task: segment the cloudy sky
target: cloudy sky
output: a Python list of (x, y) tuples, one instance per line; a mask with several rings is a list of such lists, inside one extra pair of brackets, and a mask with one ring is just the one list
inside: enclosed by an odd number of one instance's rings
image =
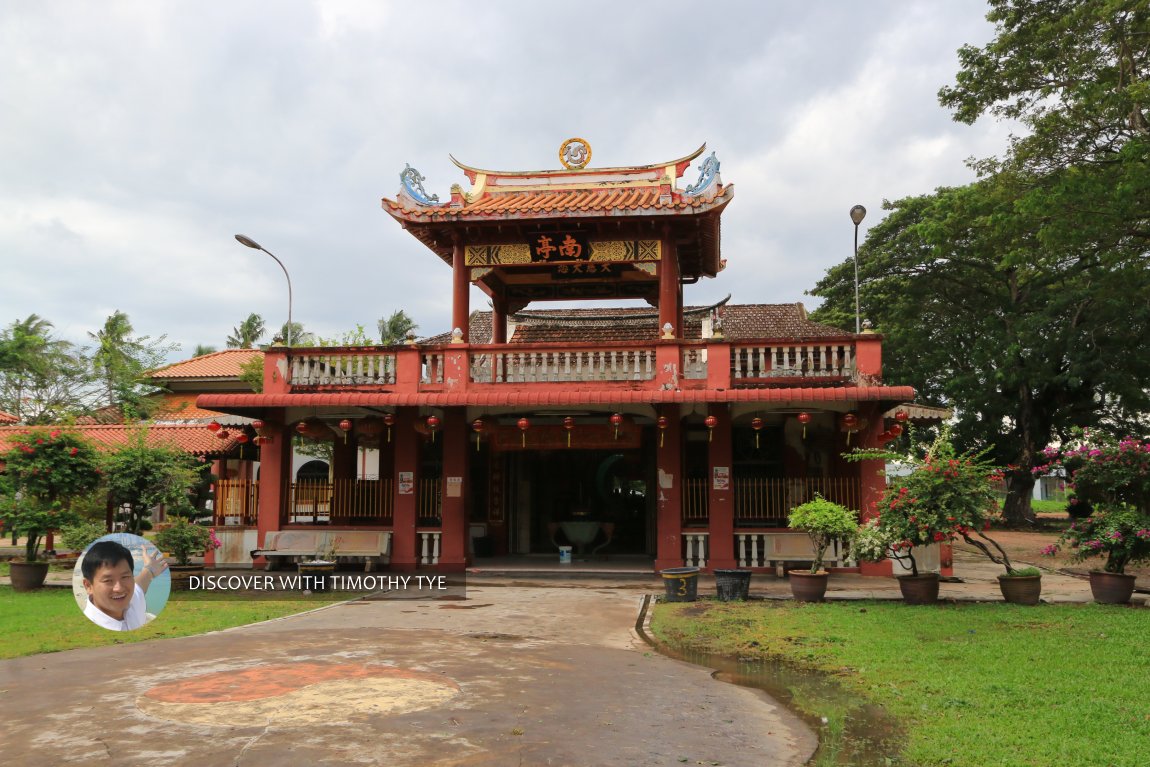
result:
[[(699, 304), (733, 293), (735, 302), (817, 302), (803, 295), (831, 264), (851, 257), (850, 207), (859, 202), (870, 210), (863, 229), (880, 219), (882, 201), (973, 179), (963, 160), (1000, 152), (1009, 127), (986, 120), (973, 127), (954, 123), (936, 101), (937, 89), (953, 81), (960, 44), (985, 44), (993, 32), (976, 0), (772, 2), (395, 2), (352, 0), (47, 2), (0, 6), (0, 322), (41, 314), (66, 338), (82, 342), (115, 309), (128, 313), (138, 333), (169, 336), (188, 356), (197, 343), (222, 347), (228, 332), (253, 310), (276, 326), (286, 319), (286, 282), (270, 257), (238, 245), (232, 235), (245, 232), (282, 259), (293, 276), (295, 320), (328, 338), (403, 308), (430, 334), (450, 329), (450, 269), (380, 210), (380, 197), (394, 197), (405, 162), (426, 175), (428, 191), (446, 199), (452, 183), (468, 184), (447, 154), (473, 166), (511, 170), (555, 168), (562, 140), (577, 135), (592, 143), (594, 167), (654, 163), (681, 157), (706, 141), (737, 194), (723, 216), (724, 274), (686, 289), (688, 301)], [(485, 308), (487, 299), (475, 291), (471, 307)]]

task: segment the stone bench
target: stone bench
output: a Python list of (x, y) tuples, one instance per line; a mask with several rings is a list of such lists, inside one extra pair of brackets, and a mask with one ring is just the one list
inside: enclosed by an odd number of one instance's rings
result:
[(266, 532), (263, 546), (250, 552), (252, 558), (263, 555), (268, 561), (267, 570), (276, 570), (286, 558), (313, 557), (328, 550), (333, 540), (335, 542), (334, 553), (336, 560), (354, 557), (364, 557), (365, 573), (374, 571), (378, 565), (390, 563), (391, 531), (286, 530)]

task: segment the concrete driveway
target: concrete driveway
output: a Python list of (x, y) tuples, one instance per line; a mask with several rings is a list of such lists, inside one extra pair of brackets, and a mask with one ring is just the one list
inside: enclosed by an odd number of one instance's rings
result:
[(334, 606), (303, 615), (207, 635), (35, 656), (0, 662), (0, 751), (9, 764), (40, 765), (99, 762), (121, 765), (361, 765), (415, 766), (610, 765), (802, 765), (817, 746), (813, 733), (786, 710), (758, 692), (712, 680), (708, 671), (654, 654), (636, 635), (633, 627), (641, 605), (641, 591), (590, 586), (579, 588), (472, 586), (463, 601), (371, 601)]

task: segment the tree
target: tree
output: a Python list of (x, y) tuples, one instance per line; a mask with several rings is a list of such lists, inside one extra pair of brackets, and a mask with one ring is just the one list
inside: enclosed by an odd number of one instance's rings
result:
[(126, 444), (105, 456), (102, 465), (110, 502), (123, 508), (123, 519), (127, 532), (140, 534), (152, 527), (148, 519), (152, 508), (162, 505), (168, 507), (168, 512), (177, 516), (191, 516), (194, 512), (191, 496), (201, 481), (200, 468), (194, 457), (172, 446), (148, 444), (146, 427), (141, 427), (132, 434)]
[(253, 312), (235, 328), (226, 341), (227, 348), (235, 348), (252, 349), (266, 331), (265, 323), (261, 316)]
[(6, 470), (0, 477), (0, 516), (6, 529), (26, 537), (25, 559), (30, 563), (37, 560), (41, 538), (48, 532), (77, 522), (79, 518), (72, 510), (73, 503), (96, 488), (101, 478), (95, 449), (77, 433), (60, 430), (37, 429), (8, 438), (14, 446), (0, 457)]
[(397, 310), (386, 318), (380, 318), (377, 322), (380, 338), (380, 344), (385, 345), (397, 345), (405, 342), (409, 332), (415, 331), (418, 327), (414, 320), (402, 310)]
[(208, 345), (198, 344), (195, 348), (192, 357), (198, 357), (215, 353), (218, 351), (216, 347)]
[(89, 405), (92, 393), (92, 382), (88, 362), (83, 353), (69, 342), (53, 337), (52, 323), (32, 313), (26, 319), (14, 321), (0, 333), (0, 409), (9, 412), (26, 424), (44, 424), (56, 422), (83, 410)]
[(162, 363), (167, 353), (179, 349), (178, 345), (165, 343), (166, 335), (154, 340), (147, 336), (133, 336), (134, 330), (127, 315), (117, 310), (107, 318), (102, 329), (89, 335), (97, 344), (92, 357), (93, 368), (101, 383), (101, 397), (103, 405), (116, 405), (123, 408), (127, 417), (145, 417), (143, 397), (149, 390), (144, 384), (144, 373)]
[[(293, 321), (290, 325), (290, 346), (312, 346), (315, 342), (315, 338), (312, 333), (307, 332), (301, 323)], [(273, 339), (273, 343), (282, 343), (286, 344), (289, 338), (289, 323), (285, 322), (281, 327), (278, 333)]]
[[(957, 417), (956, 436), (967, 449), (992, 447), (995, 464), (1007, 465), (1008, 497), (1003, 511), (1009, 523), (1018, 524), (1028, 517), (1033, 478), (1031, 469), (1042, 462), (1041, 451), (1053, 438), (1067, 436), (1072, 427), (1132, 419), (1149, 405), (1145, 384), (1150, 378), (1150, 271), (1129, 251), (1098, 242), (1084, 225), (1079, 237), (1051, 241), (1044, 236), (1045, 211), (1033, 204), (1051, 193), (1073, 170), (1037, 178), (1003, 171), (968, 186), (883, 204), (892, 213), (871, 231), (859, 254), (860, 295), (865, 314), (885, 335), (884, 376), (913, 385), (925, 399), (955, 406)], [(827, 298), (815, 317), (840, 327), (853, 325), (853, 261), (832, 268), (811, 293)]]

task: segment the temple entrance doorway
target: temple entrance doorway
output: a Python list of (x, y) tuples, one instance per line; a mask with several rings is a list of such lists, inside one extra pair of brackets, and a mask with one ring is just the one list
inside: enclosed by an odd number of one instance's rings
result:
[(558, 546), (572, 546), (577, 558), (618, 554), (650, 554), (655, 508), (653, 497), (654, 461), (645, 455), (643, 450), (566, 449), (517, 452), (507, 455), (509, 484), (508, 511), (509, 551), (514, 554), (556, 554)]

